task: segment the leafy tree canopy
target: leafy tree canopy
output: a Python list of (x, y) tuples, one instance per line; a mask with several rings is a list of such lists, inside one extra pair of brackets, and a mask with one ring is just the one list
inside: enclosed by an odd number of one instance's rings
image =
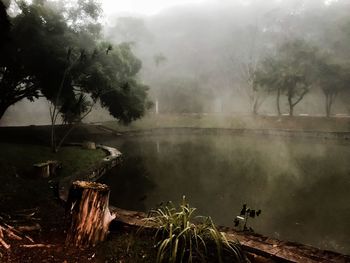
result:
[(100, 11), (99, 5), (91, 0), (78, 0), (76, 6), (71, 7), (67, 6), (61, 7), (57, 3), (48, 1), (35, 1), (31, 4), (20, 2), (19, 7), (21, 12), (11, 20), (13, 27), (10, 33), (11, 39), (1, 53), (2, 58), (0, 68), (0, 118), (9, 106), (24, 98), (33, 99), (42, 95), (54, 104), (63, 116), (65, 121), (72, 122), (80, 120), (80, 116), (89, 109), (89, 104), (99, 101), (115, 118), (127, 123), (142, 116), (149, 104), (147, 100), (147, 87), (138, 82), (137, 74), (141, 68), (141, 61), (135, 57), (127, 44), (113, 46), (100, 40), (99, 32), (101, 27), (98, 22)]
[(287, 42), (282, 45), (275, 56), (266, 58), (262, 63), (260, 68), (256, 73), (256, 77), (255, 82), (256, 84), (266, 88), (270, 91), (277, 90), (279, 94), (285, 94), (287, 97), (290, 110), (290, 115), (293, 115), (293, 109), (304, 97), (309, 91), (313, 83), (315, 75), (315, 64), (317, 61), (318, 52), (316, 48), (309, 45), (305, 42), (300, 40), (294, 40), (296, 41)]

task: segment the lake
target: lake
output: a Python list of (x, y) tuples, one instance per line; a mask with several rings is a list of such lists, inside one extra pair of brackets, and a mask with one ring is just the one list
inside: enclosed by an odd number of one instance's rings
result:
[(238, 215), (244, 202), (253, 208), (262, 210), (262, 214), (248, 223), (256, 232), (279, 239), (294, 241), (347, 254), (350, 253), (350, 144), (312, 139), (301, 139), (263, 136), (223, 134), (178, 134), (170, 132), (160, 135), (122, 136), (102, 143), (119, 148), (124, 156), (122, 165), (112, 170), (104, 177), (103, 182), (111, 186), (111, 204), (125, 209), (147, 211), (160, 203), (170, 200), (178, 204), (184, 194), (192, 206), (197, 208), (197, 215), (210, 215), (217, 224), (233, 227), (233, 220)]

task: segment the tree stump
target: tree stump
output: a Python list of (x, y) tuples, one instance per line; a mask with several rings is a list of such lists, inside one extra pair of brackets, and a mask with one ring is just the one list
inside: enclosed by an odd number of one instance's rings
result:
[(33, 165), (33, 166), (35, 170), (35, 174), (40, 177), (46, 178), (50, 176), (50, 168), (48, 163), (46, 162), (44, 163), (38, 163)]
[(50, 176), (55, 176), (57, 174), (57, 170), (61, 169), (62, 167), (62, 163), (56, 160), (50, 160), (46, 162), (49, 164), (49, 170)]
[(47, 178), (47, 177), (56, 175), (58, 169), (60, 169), (62, 165), (61, 164), (59, 161), (54, 160), (51, 160), (41, 163), (34, 164), (33, 166), (35, 170), (35, 174), (40, 177)]
[(82, 147), (85, 149), (94, 150), (96, 149), (96, 145), (95, 142), (88, 141), (84, 141), (86, 142), (83, 142)]
[(81, 247), (94, 246), (99, 242), (104, 241), (107, 235), (110, 222), (115, 218), (115, 214), (111, 214), (109, 207), (109, 198), (110, 190), (107, 185), (93, 182), (79, 181), (74, 181), (69, 194), (67, 205), (70, 210), (71, 221), (66, 240), (67, 245), (73, 244), (76, 246)]

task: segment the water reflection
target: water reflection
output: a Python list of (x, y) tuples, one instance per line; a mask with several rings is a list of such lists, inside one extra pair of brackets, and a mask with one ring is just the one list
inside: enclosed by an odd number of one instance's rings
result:
[(129, 156), (124, 158), (120, 166), (114, 168), (110, 171), (108, 175), (103, 178), (103, 182), (111, 186), (112, 186), (111, 194), (110, 199), (110, 203), (119, 207), (131, 210), (142, 211), (146, 211), (150, 208), (144, 204), (148, 196), (148, 193), (154, 189), (154, 183), (149, 179), (148, 172), (145, 168), (142, 158), (135, 156)]
[(254, 229), (261, 233), (283, 239), (295, 241), (350, 254), (349, 238), (350, 232), (350, 165), (349, 161), (350, 149), (348, 145), (328, 144), (312, 141), (274, 139), (263, 137), (219, 135), (194, 135), (164, 136), (138, 136), (120, 139), (105, 143), (119, 147), (126, 157), (123, 166), (111, 172), (105, 179), (112, 187), (111, 203), (121, 207), (146, 211), (162, 201), (179, 201), (182, 195), (186, 195), (191, 204), (198, 208), (200, 214), (212, 216), (218, 224), (233, 226), (233, 218), (238, 214), (243, 203), (262, 209), (262, 215), (251, 224)]

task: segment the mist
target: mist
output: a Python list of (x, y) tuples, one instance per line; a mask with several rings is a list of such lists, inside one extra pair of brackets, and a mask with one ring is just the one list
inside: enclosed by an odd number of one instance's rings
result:
[[(176, 6), (163, 8), (152, 14), (135, 14), (118, 11), (118, 4), (102, 5), (109, 7), (102, 23), (105, 38), (115, 44), (126, 42), (131, 44), (133, 51), (142, 62), (142, 68), (137, 78), (149, 87), (149, 94), (152, 101), (157, 104), (157, 112), (166, 114), (191, 113), (251, 114), (255, 94), (247, 80), (247, 67), (252, 66), (257, 69), (266, 57), (273, 56), (284, 42), (300, 39), (330, 55), (333, 61), (343, 63), (344, 56), (348, 57), (346, 42), (346, 29), (350, 4), (346, 1), (319, 1), (315, 0), (263, 1), (204, 1), (187, 4), (183, 2)], [(47, 122), (45, 102), (38, 100), (34, 103), (20, 103), (13, 106), (5, 115), (5, 120), (1, 120), (1, 125), (42, 124)], [(316, 82), (296, 108), (296, 114), (319, 116), (324, 115), (324, 95)], [(259, 104), (257, 112), (262, 115), (277, 115), (274, 103), (275, 94), (261, 90), (259, 94)], [(349, 89), (345, 88), (341, 92), (345, 96), (338, 96), (333, 109), (334, 114), (347, 115), (349, 111), (349, 104), (345, 98), (349, 95)], [(97, 121), (102, 115), (104, 120), (111, 119), (107, 112), (96, 113), (96, 117), (90, 116), (89, 121)], [(288, 114), (288, 104), (284, 95), (281, 99), (282, 114)], [(149, 112), (156, 112), (154, 106)], [(16, 115), (21, 111), (21, 116)]]
[[(10, 262), (29, 256), (36, 262), (43, 262), (45, 257), (65, 262), (76, 259), (80, 262), (141, 261), (154, 262), (155, 251), (160, 263), (169, 259), (179, 261), (178, 254), (192, 262), (192, 244), (196, 244), (195, 261), (212, 262), (213, 248), (228, 244), (223, 237), (232, 239), (223, 256), (230, 258), (229, 249), (236, 255), (242, 252), (242, 261), (246, 262), (245, 251), (254, 260), (261, 259), (294, 262), (331, 262), (335, 258), (348, 263), (350, 226), (350, 147), (350, 0), (140, 0), (26, 0), (22, 1), (0, 0), (0, 153), (0, 261), (7, 256)], [(25, 217), (23, 229), (34, 228), (35, 244), (26, 244), (8, 254), (10, 245), (19, 246), (11, 234), (21, 217)], [(72, 239), (77, 246), (86, 240), (79, 233), (89, 227), (88, 252), (67, 243)], [(159, 213), (161, 220), (151, 218), (148, 233), (135, 234), (134, 227), (144, 227), (149, 217)], [(155, 236), (154, 245), (149, 243), (153, 221), (165, 222)], [(75, 219), (80, 220), (81, 207), (88, 226), (76, 228)], [(197, 208), (203, 222), (191, 217)], [(212, 227), (202, 235), (197, 227)], [(22, 242), (34, 242), (20, 232)], [(37, 254), (25, 249), (34, 248), (43, 249)], [(88, 199), (92, 196), (99, 205), (93, 205)], [(93, 236), (95, 225), (103, 226)], [(179, 214), (175, 204), (182, 200)], [(236, 238), (245, 246), (237, 245)], [(172, 242), (177, 230), (177, 240)]]
[[(159, 111), (165, 113), (212, 113), (216, 112), (246, 114), (251, 113), (251, 89), (246, 80), (246, 67), (250, 65), (258, 66), (265, 57), (273, 56), (282, 43), (295, 39), (303, 39), (308, 43), (336, 56), (343, 52), (335, 48), (343, 38), (342, 32), (350, 6), (344, 1), (334, 2), (304, 1), (214, 1), (185, 5), (167, 9), (150, 16), (131, 16), (111, 17), (105, 29), (105, 34), (109, 40), (116, 43), (125, 41), (132, 43), (134, 52), (141, 58), (143, 65), (140, 77), (149, 87), (153, 101), (157, 100), (159, 104)], [(296, 109), (296, 114), (324, 115), (324, 97), (319, 87), (315, 84)], [(274, 94), (261, 94), (262, 100), (259, 110), (262, 115), (277, 114), (273, 102)], [(347, 102), (341, 99), (335, 105), (334, 113), (347, 114), (349, 109)], [(282, 112), (287, 113), (287, 101), (281, 101)], [(184, 100), (185, 95), (189, 101)]]

